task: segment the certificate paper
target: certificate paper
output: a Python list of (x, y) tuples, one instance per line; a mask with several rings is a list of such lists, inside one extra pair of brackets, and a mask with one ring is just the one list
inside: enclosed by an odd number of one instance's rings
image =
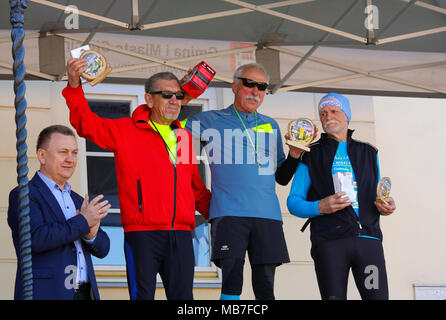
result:
[(356, 183), (354, 182), (352, 173), (350, 172), (337, 172), (332, 176), (335, 190), (336, 193), (340, 192), (344, 192), (347, 194), (343, 197), (348, 197), (350, 202), (355, 203), (356, 203), (356, 198), (357, 192), (355, 186)]

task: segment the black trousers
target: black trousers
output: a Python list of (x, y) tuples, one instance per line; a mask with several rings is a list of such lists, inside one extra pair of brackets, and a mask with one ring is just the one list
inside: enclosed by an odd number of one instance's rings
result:
[(356, 286), (363, 300), (388, 300), (388, 286), (384, 255), (381, 240), (359, 237), (351, 237), (349, 238), (323, 241), (312, 247), (311, 252), (315, 265), (315, 269), (320, 293), (323, 300), (347, 300), (347, 289), (349, 273), (351, 268), (355, 280)]
[(213, 248), (212, 259), (216, 265), (222, 269), (222, 293), (230, 295), (240, 295), (242, 290), (243, 282), (243, 272), (245, 255), (248, 253), (252, 271), (252, 286), (256, 299), (263, 300), (274, 300), (274, 283), (275, 269), (279, 264), (290, 262), (281, 221), (267, 219), (225, 216), (218, 218), (212, 220), (212, 244)]
[(155, 294), (157, 273), (159, 273), (163, 282), (167, 298), (170, 300), (193, 300), (194, 256), (192, 239), (192, 235), (190, 231), (156, 231), (142, 231), (126, 232), (124, 235), (124, 248), (126, 260), (127, 277), (130, 296), (131, 300), (153, 300)]

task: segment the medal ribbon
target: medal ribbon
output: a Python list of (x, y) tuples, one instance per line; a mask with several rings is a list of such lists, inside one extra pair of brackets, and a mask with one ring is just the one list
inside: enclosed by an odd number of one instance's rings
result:
[[(255, 145), (254, 143), (242, 119), (234, 105), (232, 105), (237, 115), (245, 130), (246, 132), (247, 130), (249, 140), (255, 153), (256, 158), (256, 162), (259, 166), (260, 164), (258, 161), (258, 131), (256, 130), (255, 137)], [(255, 120), (256, 128), (257, 128), (258, 125), (257, 120), (257, 114), (255, 110), (254, 114), (255, 116)]]

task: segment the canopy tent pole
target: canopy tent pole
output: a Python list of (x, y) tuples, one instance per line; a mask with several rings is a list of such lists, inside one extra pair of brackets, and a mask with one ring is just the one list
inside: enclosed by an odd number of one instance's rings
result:
[(367, 43), (367, 39), (365, 37), (361, 37), (356, 35), (323, 25), (316, 23), (303, 19), (285, 14), (272, 10), (263, 8), (260, 6), (253, 5), (242, 1), (236, 0), (222, 0), (224, 1), (236, 5), (247, 8), (264, 13), (270, 15), (274, 16), (310, 27), (321, 30), (341, 36), (347, 38), (355, 40), (362, 43)]
[(417, 0), (411, 0), (410, 2), (406, 4), (406, 6), (399, 11), (382, 29), (380, 29), (379, 33), (374, 37), (375, 43), (400, 17), (404, 15), (404, 14), (408, 9), (414, 5)]
[[(92, 30), (84, 41), (83, 40), (82, 46), (87, 45), (94, 36), (96, 33), (98, 29), (102, 24), (102, 21), (98, 21), (96, 25)], [(117, 0), (113, 0), (106, 9), (103, 14), (104, 17), (107, 17), (111, 10), (114, 6), (115, 5)]]
[[(281, 80), (272, 90), (271, 93), (274, 94), (278, 89), (284, 85), (284, 84), (303, 64), (317, 49), (321, 44), (321, 43), (327, 39), (330, 34), (329, 32), (326, 32), (320, 39), (319, 41), (315, 43), (312, 47), (298, 62)], [(332, 28), (336, 28), (353, 9), (359, 1), (360, 0), (355, 0), (350, 6), (342, 15), (332, 26)]]
[(14, 103), (16, 111), (15, 115), (17, 144), (16, 143), (17, 155), (18, 206), (19, 214), (19, 237), (20, 249), (23, 296), (24, 300), (33, 300), (33, 294), (32, 257), (31, 250), (31, 239), (29, 209), (28, 167), (27, 148), (26, 140), (27, 136), (26, 123), (26, 116), (25, 112), (27, 107), (25, 96), (26, 87), (24, 81), (26, 71), (24, 63), (24, 45), (23, 47), (24, 33), (23, 27), (24, 21), (24, 12), (28, 5), (28, 0), (9, 0), (10, 10), (10, 22), (12, 26), (11, 34), (12, 44), (13, 66), (15, 101)]
[[(284, 87), (279, 88), (276, 92), (283, 92), (317, 86), (329, 84), (344, 81), (351, 80), (364, 77), (369, 75), (366, 73), (354, 73), (354, 74), (316, 81), (308, 82), (297, 85), (292, 85)], [(426, 68), (436, 66), (446, 65), (446, 61), (440, 61), (431, 63), (401, 67), (379, 70), (368, 72), (374, 75), (379, 75), (396, 72), (403, 71), (407, 71)], [(402, 83), (398, 80), (400, 84), (416, 87), (420, 87), (420, 88), (431, 92), (444, 93), (446, 94), (446, 92), (442, 92), (435, 88), (423, 86), (422, 88), (420, 84), (415, 84), (406, 82)], [(387, 77), (384, 80), (392, 82), (397, 82)]]
[(443, 27), (439, 27), (421, 31), (395, 36), (384, 38), (376, 42), (377, 45), (393, 42), (398, 41), (410, 39), (429, 35), (444, 32), (446, 32), (446, 26), (441, 26)]
[[(139, 18), (138, 9), (138, 5), (136, 0), (132, 0), (132, 4), (131, 15), (132, 23), (128, 23), (96, 14), (82, 10), (76, 11), (80, 15), (106, 23), (118, 26), (130, 30), (135, 29), (144, 30), (169, 26), (205, 20), (234, 15), (250, 12), (254, 10), (248, 8), (236, 9), (190, 17), (158, 22), (141, 25), (139, 24), (144, 20)], [(258, 8), (263, 9), (275, 8), (297, 4), (311, 2), (316, 0), (288, 0), (286, 1), (282, 1), (275, 3), (271, 3), (258, 6)], [(31, 0), (29, 1), (64, 11), (68, 8), (66, 6), (46, 0)]]
[[(415, 5), (432, 11), (437, 12), (441, 14), (446, 14), (446, 9), (441, 7), (432, 5), (424, 2), (422, 1), (417, 1), (416, 0)], [(401, 1), (405, 2), (409, 2), (412, 0), (401, 0)]]
[[(382, 75), (381, 73), (387, 73), (401, 71), (410, 67), (401, 67), (399, 71), (398, 68), (392, 68), (388, 70), (383, 70), (376, 72), (372, 71), (368, 71), (358, 68), (348, 66), (343, 64), (328, 60), (312, 56), (308, 58), (308, 60), (319, 63), (366, 76), (388, 81), (391, 82), (400, 84), (411, 87), (418, 88), (432, 92), (436, 92), (446, 94), (446, 90), (444, 90), (421, 84), (415, 83), (400, 79)], [(280, 51), (284, 53), (300, 57), (304, 57), (304, 54), (300, 52), (276, 46), (267, 46), (272, 49)], [(356, 78), (354, 74), (350, 76), (345, 76), (329, 79), (323, 80), (324, 84), (325, 83), (335, 82), (343, 80), (348, 80)], [(298, 89), (302, 88), (308, 85), (301, 85), (285, 87), (280, 88), (275, 92), (280, 92)], [(315, 85), (311, 82), (308, 86)], [(443, 63), (439, 61), (439, 65), (442, 65)], [(420, 66), (424, 66), (427, 64), (423, 64)]]
[[(375, 32), (374, 33), (373, 22), (373, 17), (374, 15), (372, 13), (371, 18), (372, 18), (371, 25), (373, 26), (368, 26), (367, 31), (367, 44), (374, 44)], [(366, 0), (366, 7), (365, 12), (368, 14), (370, 14), (373, 6), (373, 4), (372, 0)]]
[[(253, 12), (254, 10), (246, 8), (242, 8), (240, 9), (236, 9), (217, 12), (182, 18), (145, 24), (141, 26), (141, 30), (145, 30), (175, 25), (193, 22), (213, 19), (235, 15)], [(286, 0), (288, 1), (283, 1), (266, 4), (259, 5), (258, 8), (270, 9), (293, 5), (298, 4), (306, 3), (316, 1), (314, 0)]]
[(132, 15), (131, 19), (132, 21), (130, 27), (130, 29), (139, 29), (140, 18), (139, 17), (139, 9), (138, 0), (132, 0), (131, 7), (132, 11)]
[[(32, 69), (28, 69), (27, 68), (26, 73), (37, 77), (43, 79), (52, 81), (56, 81), (57, 79), (56, 77), (42, 72), (33, 70)], [(13, 69), (13, 65), (7, 63), (1, 62), (0, 63), (0, 67), (7, 69)]]
[[(84, 16), (93, 19), (98, 20), (103, 22), (121, 27), (125, 29), (129, 29), (129, 23), (127, 23), (114, 19), (109, 18), (82, 10), (78, 10), (77, 12), (80, 16)], [(67, 7), (63, 5), (49, 1), (45, 0), (29, 0), (32, 1), (32, 2), (47, 6), (64, 11), (67, 10)]]

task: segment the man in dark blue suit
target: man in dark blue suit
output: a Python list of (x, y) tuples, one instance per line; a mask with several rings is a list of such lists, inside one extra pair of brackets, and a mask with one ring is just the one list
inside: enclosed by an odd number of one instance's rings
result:
[[(109, 251), (110, 241), (107, 235), (100, 229), (100, 221), (107, 215), (110, 204), (106, 201), (99, 201), (104, 197), (101, 195), (90, 201), (87, 194), (84, 199), (72, 190), (68, 180), (72, 175), (76, 167), (78, 150), (77, 141), (73, 131), (69, 127), (54, 125), (44, 129), (39, 135), (37, 146), (37, 156), (40, 163), (40, 169), (29, 183), (30, 214), (33, 282), (33, 299), (79, 299), (83, 300), (100, 299), (92, 264), (91, 255), (101, 258), (105, 257)], [(8, 223), (12, 231), (12, 235), (18, 261), (14, 299), (23, 299), (23, 289), (21, 280), (18, 215), (18, 189), (14, 188), (9, 196)]]

